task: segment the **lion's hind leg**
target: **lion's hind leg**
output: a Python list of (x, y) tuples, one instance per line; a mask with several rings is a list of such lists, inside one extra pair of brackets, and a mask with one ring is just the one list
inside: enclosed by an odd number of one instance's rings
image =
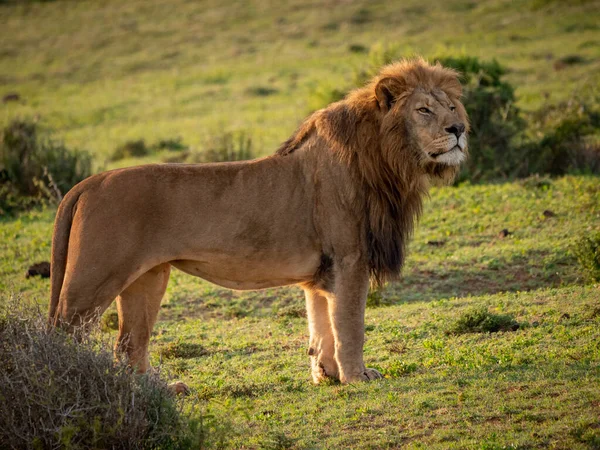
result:
[(160, 304), (168, 283), (170, 272), (170, 263), (164, 263), (155, 267), (143, 274), (127, 287), (117, 298), (117, 307), (119, 319), (119, 331), (115, 350), (127, 353), (130, 365), (140, 372), (146, 372), (149, 367), (148, 348), (150, 336), (158, 315)]
[(305, 289), (305, 294), (310, 337), (309, 351), (313, 381), (318, 383), (329, 377), (338, 378), (338, 368), (334, 357), (335, 349), (335, 344), (334, 337), (329, 316), (327, 298), (315, 291), (309, 289)]

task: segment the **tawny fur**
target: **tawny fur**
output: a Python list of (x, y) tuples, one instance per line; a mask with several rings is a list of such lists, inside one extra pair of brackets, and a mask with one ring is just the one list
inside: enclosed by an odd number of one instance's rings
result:
[(346, 383), (380, 377), (380, 373), (363, 365), (364, 312), (369, 282), (382, 283), (398, 276), (406, 254), (406, 246), (430, 183), (451, 181), (466, 153), (467, 115), (460, 101), (461, 89), (454, 71), (413, 59), (386, 66), (368, 85), (350, 93), (345, 99), (311, 115), (273, 156), (247, 162), (192, 165), (153, 165), (117, 170), (93, 176), (73, 188), (61, 203), (55, 224), (52, 253), (52, 292), (49, 313), (51, 322), (72, 328), (101, 312), (117, 298), (120, 324), (117, 348), (126, 351), (132, 364), (142, 371), (148, 369), (148, 342), (168, 280), (171, 266), (234, 290), (296, 284), (305, 289), (310, 336), (310, 356), (314, 382), (333, 376)]

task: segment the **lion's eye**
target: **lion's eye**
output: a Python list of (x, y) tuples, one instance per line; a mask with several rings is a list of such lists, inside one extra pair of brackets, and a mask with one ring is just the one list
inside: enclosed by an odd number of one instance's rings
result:
[(422, 107), (417, 110), (418, 111), (421, 113), (426, 114), (430, 114), (431, 112), (428, 108), (424, 107)]
[(450, 106), (450, 111), (455, 111), (456, 107), (454, 106)]

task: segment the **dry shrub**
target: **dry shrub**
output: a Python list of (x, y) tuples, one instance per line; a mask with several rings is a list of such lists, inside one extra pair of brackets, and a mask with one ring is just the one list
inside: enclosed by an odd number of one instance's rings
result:
[(0, 306), (0, 431), (0, 447), (5, 448), (65, 448), (76, 449), (99, 448), (124, 449), (159, 448), (178, 448), (186, 445), (186, 422), (177, 403), (158, 374), (134, 375), (123, 360), (115, 360), (109, 346), (96, 338), (81, 336), (77, 339), (57, 329), (47, 327), (45, 317), (41, 312), (29, 310), (12, 299)]

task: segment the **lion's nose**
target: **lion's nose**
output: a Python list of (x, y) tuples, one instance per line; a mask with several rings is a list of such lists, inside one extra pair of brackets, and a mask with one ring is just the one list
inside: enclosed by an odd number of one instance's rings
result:
[(458, 137), (465, 131), (465, 125), (462, 123), (456, 123), (444, 129), (449, 133), (454, 134)]

